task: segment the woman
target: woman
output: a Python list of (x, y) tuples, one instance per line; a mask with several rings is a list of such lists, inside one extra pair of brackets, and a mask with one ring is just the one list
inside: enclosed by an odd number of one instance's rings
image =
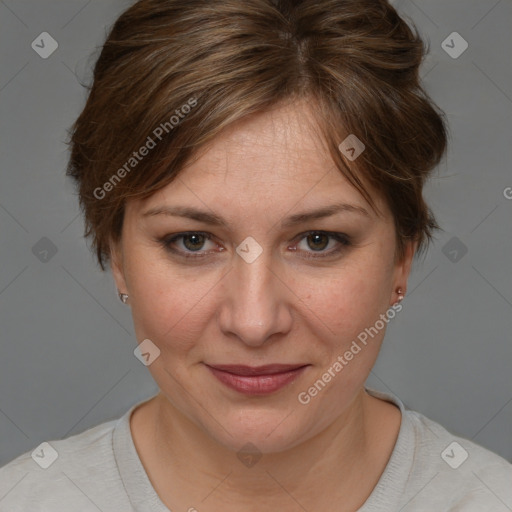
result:
[(398, 398), (365, 388), (365, 381), (378, 355), (387, 324), (400, 312), (413, 259), (425, 250), (438, 224), (422, 198), (424, 183), (447, 149), (444, 118), (420, 86), (417, 73), (425, 51), (421, 40), (385, 0), (246, 1), (141, 0), (124, 12), (111, 30), (95, 68), (94, 81), (85, 107), (72, 129), (69, 173), (76, 181), (87, 227), (101, 267), (110, 263), (120, 299), (131, 309), (138, 343), (137, 356), (148, 368), (161, 390), (155, 397), (133, 406), (124, 416), (67, 439), (54, 441), (19, 457), (0, 470), (0, 511), (20, 510), (199, 511), (335, 510), (340, 511), (500, 511), (512, 508), (512, 466), (498, 455), (454, 435), (421, 414), (406, 410)]

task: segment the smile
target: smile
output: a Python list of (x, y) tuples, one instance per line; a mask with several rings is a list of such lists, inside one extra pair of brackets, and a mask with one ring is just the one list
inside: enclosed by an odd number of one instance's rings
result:
[(295, 380), (310, 365), (269, 365), (261, 367), (252, 367), (236, 365), (220, 365), (212, 366), (206, 365), (210, 372), (222, 383), (228, 387), (241, 393), (251, 395), (263, 395), (275, 392)]

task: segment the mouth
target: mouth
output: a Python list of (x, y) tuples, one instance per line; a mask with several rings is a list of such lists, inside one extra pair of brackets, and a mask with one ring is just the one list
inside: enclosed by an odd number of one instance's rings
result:
[(253, 395), (263, 395), (275, 392), (282, 388), (296, 379), (310, 365), (298, 364), (293, 365), (283, 364), (272, 364), (256, 367), (241, 365), (206, 365), (206, 366), (213, 375), (222, 383), (228, 387), (244, 394)]

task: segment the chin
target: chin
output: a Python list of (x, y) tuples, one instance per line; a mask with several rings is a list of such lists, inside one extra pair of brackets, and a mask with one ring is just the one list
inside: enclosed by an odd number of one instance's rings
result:
[(223, 414), (222, 428), (217, 422), (208, 421), (208, 425), (203, 424), (203, 427), (213, 439), (230, 450), (237, 453), (249, 447), (249, 452), (253, 449), (261, 454), (281, 452), (290, 449), (304, 441), (307, 436), (301, 433), (295, 418), (291, 419), (292, 415), (287, 419), (289, 412), (281, 410), (269, 411), (254, 410), (248, 411), (242, 411), (238, 410), (231, 415)]

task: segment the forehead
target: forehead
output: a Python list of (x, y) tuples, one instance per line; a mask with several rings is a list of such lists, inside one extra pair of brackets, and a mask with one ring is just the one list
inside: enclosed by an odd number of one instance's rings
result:
[[(141, 206), (152, 207), (163, 201), (168, 203), (187, 198), (216, 210), (214, 204), (222, 204), (223, 209), (250, 208), (289, 210), (300, 203), (304, 206), (319, 207), (326, 203), (347, 202), (363, 207), (371, 213), (371, 208), (365, 199), (348, 181), (334, 163), (317, 127), (315, 117), (306, 101), (279, 105), (270, 110), (249, 116), (226, 127), (208, 144), (203, 147), (179, 173), (179, 179), (174, 181), (144, 201)], [(368, 188), (379, 209), (385, 208), (382, 200), (375, 192)]]
[(307, 104), (303, 102), (281, 105), (270, 110), (249, 116), (228, 126), (207, 146), (200, 151), (190, 166), (192, 170), (202, 170), (216, 172), (225, 171), (224, 179), (252, 180), (262, 182), (261, 178), (274, 179), (297, 180), (308, 175), (314, 178), (325, 173), (334, 165), (327, 153), (317, 132), (316, 121)]

